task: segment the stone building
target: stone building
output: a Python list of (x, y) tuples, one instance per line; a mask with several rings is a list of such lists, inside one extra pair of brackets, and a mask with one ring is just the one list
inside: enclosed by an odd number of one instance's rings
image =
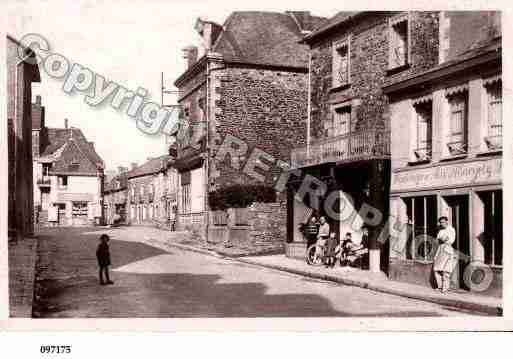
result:
[(155, 158), (151, 158), (146, 162), (138, 167), (135, 163), (131, 170), (127, 173), (128, 185), (128, 219), (130, 224), (147, 225), (154, 225), (171, 228), (171, 220), (173, 216), (173, 206), (176, 206), (176, 170), (170, 168), (169, 163), (170, 155), (164, 155)]
[(433, 256), (437, 247), (436, 236), (439, 216), (446, 216), (456, 231), (456, 241), (453, 246), (459, 252), (459, 260), (452, 276), (452, 287), (500, 296), (502, 288), (503, 223), (502, 168), (502, 114), (501, 45), (500, 12), (439, 12), (439, 36), (433, 40), (438, 44), (437, 64), (429, 70), (389, 83), (384, 88), (390, 103), (392, 171), (390, 208), (395, 220), (390, 223), (404, 230), (395, 232), (391, 243), (390, 278), (429, 286), (433, 283), (431, 271)]
[(32, 157), (32, 136), (31, 132), (32, 116), (32, 90), (31, 86), (33, 82), (40, 82), (40, 75), (38, 66), (34, 63), (35, 58), (34, 53), (20, 44), (20, 42), (7, 34), (6, 41), (7, 99), (7, 142), (1, 140), (2, 146), (6, 145), (6, 151), (8, 158), (8, 239), (17, 239), (33, 234), (34, 230), (33, 181), (32, 172), (33, 168)]
[(118, 167), (118, 172), (111, 177), (105, 176), (104, 190), (103, 194), (104, 206), (104, 215), (105, 223), (110, 224), (122, 224), (127, 223), (128, 218), (127, 218), (128, 188), (128, 177), (127, 179), (128, 168), (124, 167)]
[[(308, 122), (306, 146), (295, 148), (291, 154), (291, 165), (293, 170), (300, 170), (291, 179), (289, 190), (288, 254), (292, 256), (303, 256), (305, 248), (304, 240), (299, 228), (311, 213), (326, 216), (332, 230), (339, 238), (351, 231), (354, 242), (360, 242), (362, 225), (366, 224), (369, 228), (369, 266), (372, 271), (387, 270), (388, 254), (388, 242), (378, 240), (386, 237), (387, 226), (379, 219), (388, 217), (390, 166), (390, 122), (387, 109), (388, 101), (382, 89), (383, 85), (392, 79), (400, 79), (428, 69), (437, 64), (438, 16), (437, 12), (340, 12), (319, 28), (304, 38), (303, 42), (310, 46), (310, 92)], [(305, 184), (318, 189), (310, 194), (291, 200)]]
[(44, 124), (44, 112), (38, 99), (34, 105), (33, 121), (32, 136), (34, 140), (33, 152), (34, 160), (33, 180), (37, 187), (34, 191), (35, 195), (34, 201), (37, 205), (39, 222), (43, 225), (62, 226), (80, 226), (98, 224), (103, 217), (102, 211), (103, 205), (102, 200), (104, 168), (103, 161), (94, 148), (94, 143), (88, 141), (80, 129), (68, 126), (68, 122), (66, 118), (64, 128), (47, 128)]
[[(179, 171), (178, 229), (194, 229), (204, 237), (210, 224), (214, 227), (217, 216), (209, 216), (208, 192), (233, 185), (265, 184), (271, 186), (290, 159), (290, 148), (305, 141), (307, 92), (306, 88), (308, 60), (307, 46), (298, 43), (303, 35), (309, 32), (323, 20), (306, 12), (233, 12), (222, 26), (211, 21), (197, 20), (196, 28), (203, 41), (203, 55), (198, 58), (198, 47), (191, 47), (184, 49), (189, 68), (174, 82), (180, 93), (179, 100), (189, 127), (178, 130), (176, 144), (169, 149), (176, 157), (174, 166)], [(241, 169), (252, 161), (249, 157), (255, 148), (268, 153), (267, 159), (273, 170), (261, 171), (258, 179), (247, 175)], [(243, 146), (236, 154), (218, 159), (215, 155), (228, 138), (236, 138)], [(284, 205), (272, 206), (275, 215), (283, 219), (282, 223), (283, 231), (275, 240), (281, 242), (284, 235), (285, 212)]]

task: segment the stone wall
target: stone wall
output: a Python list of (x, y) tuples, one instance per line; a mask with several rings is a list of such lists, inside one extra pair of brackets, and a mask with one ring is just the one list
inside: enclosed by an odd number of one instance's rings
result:
[[(291, 148), (303, 146), (305, 142), (306, 134), (307, 100), (307, 76), (306, 71), (261, 68), (227, 67), (219, 71), (214, 72), (212, 78), (212, 88), (214, 92), (212, 103), (215, 116), (211, 129), (214, 146), (221, 144), (226, 135), (232, 135), (244, 141), (248, 146), (247, 156), (240, 158), (241, 166), (245, 163), (253, 149), (257, 148), (271, 155), (276, 159), (289, 162)], [(223, 163), (214, 163), (211, 168), (211, 177), (215, 179), (215, 187), (237, 184), (261, 184), (263, 183), (242, 173), (242, 167), (235, 169), (230, 167), (228, 155)], [(276, 175), (280, 171), (274, 164), (270, 163), (273, 170), (261, 174), (265, 176), (265, 183), (272, 184)]]
[[(215, 220), (216, 217), (223, 217), (222, 211), (211, 212), (210, 216), (209, 241), (214, 244), (223, 243), (249, 253), (272, 252), (274, 253), (284, 251), (283, 245), (285, 241), (286, 231), (286, 203), (282, 201), (274, 203), (255, 203), (248, 208), (238, 209), (229, 208), (225, 214), (227, 220), (223, 226), (218, 223), (224, 223)], [(235, 218), (237, 215), (245, 218), (244, 224), (237, 224)]]
[[(410, 65), (400, 71), (390, 72), (388, 68), (389, 47), (388, 30), (388, 21), (393, 16), (401, 16), (401, 13), (388, 13), (378, 12), (367, 16), (312, 44), (312, 107), (311, 112), (313, 140), (325, 138), (327, 134), (326, 122), (333, 120), (332, 111), (332, 105), (351, 101), (352, 108), (351, 129), (356, 130), (370, 128), (389, 128), (389, 123), (386, 111), (388, 101), (381, 89), (385, 84), (428, 69), (438, 64), (438, 12), (410, 12), (410, 19), (411, 52)], [(347, 38), (350, 34), (350, 85), (342, 88), (333, 88), (332, 72), (333, 50), (332, 46), (334, 42)]]

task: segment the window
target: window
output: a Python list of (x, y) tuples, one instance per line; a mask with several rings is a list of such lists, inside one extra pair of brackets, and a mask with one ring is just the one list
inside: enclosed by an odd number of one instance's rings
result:
[(333, 123), (331, 131), (330, 136), (338, 136), (345, 135), (350, 133), (351, 108), (351, 106), (345, 106), (339, 107), (334, 109), (333, 119)]
[(436, 239), (438, 227), (437, 208), (437, 200), (436, 196), (420, 196), (418, 197), (411, 197), (403, 199), (406, 205), (408, 220), (408, 237), (405, 249), (405, 255), (406, 259), (411, 259), (415, 260), (428, 261), (432, 260), (436, 251)]
[(449, 96), (449, 126), (448, 143), (447, 143), (451, 155), (455, 155), (465, 153), (467, 152), (467, 134), (468, 92), (465, 91)]
[(394, 20), (390, 22), (389, 31), (389, 69), (393, 69), (401, 67), (407, 65), (409, 62), (409, 22), (407, 17), (402, 17), (402, 18)]
[(190, 213), (191, 211), (191, 191), (190, 193), (191, 188), (191, 184), (189, 183), (187, 184), (183, 184), (182, 187), (182, 212), (185, 213)]
[(43, 176), (48, 176), (49, 174), (49, 172), (51, 168), (51, 163), (44, 163), (43, 162), (42, 167)]
[(482, 200), (484, 205), (484, 230), (480, 238), (484, 248), (484, 264), (502, 266), (503, 240), (503, 230), (502, 197), (502, 191), (498, 190), (496, 191), (487, 191), (480, 194)]
[(68, 184), (68, 176), (58, 176), (58, 184), (59, 188), (63, 189), (67, 188)]
[(83, 202), (82, 201), (78, 202), (72, 202), (72, 217), (87, 217), (88, 210), (88, 206), (87, 202)]
[(423, 102), (420, 102), (414, 105), (416, 120), (416, 141), (414, 151), (415, 156), (417, 161), (425, 161), (431, 159), (432, 145), (432, 100), (428, 100)]
[(141, 185), (139, 189), (140, 196), (144, 196), (144, 194), (145, 190), (143, 185)]
[(502, 148), (502, 86), (500, 80), (491, 84), (486, 88), (487, 96), (487, 135), (485, 139), (490, 150)]
[(333, 87), (338, 87), (346, 85), (350, 83), (350, 46), (349, 48), (350, 41), (349, 37), (342, 41), (333, 44), (333, 65), (332, 69), (333, 73)]

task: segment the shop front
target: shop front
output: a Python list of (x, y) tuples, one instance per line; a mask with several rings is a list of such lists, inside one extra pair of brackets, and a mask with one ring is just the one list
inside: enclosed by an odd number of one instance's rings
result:
[(436, 238), (438, 230), (438, 219), (443, 216), (447, 217), (450, 225), (455, 229), (456, 239), (453, 245), (457, 255), (457, 262), (451, 277), (452, 289), (478, 292), (494, 296), (501, 296), (502, 286), (502, 256), (503, 238), (502, 223), (503, 219), (501, 170), (502, 162), (501, 157), (483, 158), (464, 159), (456, 163), (442, 163), (426, 167), (397, 170), (392, 173), (390, 205), (392, 220), (390, 253), (390, 278), (401, 281), (433, 287), (434, 283), (432, 268), (433, 260), (438, 244)]

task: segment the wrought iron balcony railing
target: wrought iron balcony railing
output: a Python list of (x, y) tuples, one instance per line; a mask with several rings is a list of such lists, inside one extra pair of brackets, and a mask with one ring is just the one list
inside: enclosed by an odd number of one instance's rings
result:
[(363, 160), (390, 158), (390, 131), (371, 129), (342, 135), (311, 143), (308, 150), (304, 147), (293, 149), (291, 153), (291, 167), (294, 169), (333, 162), (351, 162)]

